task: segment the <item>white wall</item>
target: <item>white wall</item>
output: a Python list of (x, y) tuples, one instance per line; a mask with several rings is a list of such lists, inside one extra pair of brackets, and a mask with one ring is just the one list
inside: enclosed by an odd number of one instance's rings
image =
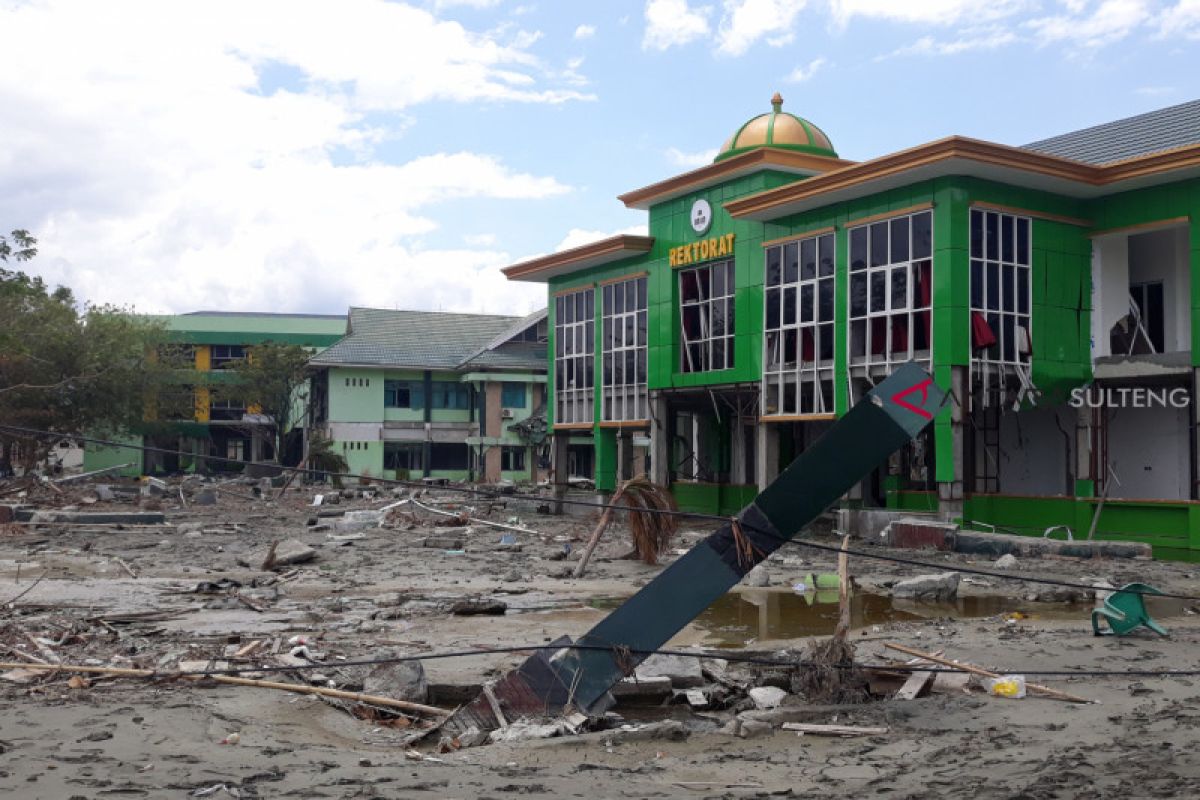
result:
[(1120, 481), (1111, 485), (1108, 495), (1114, 498), (1176, 500), (1189, 498), (1188, 484), (1190, 472), (1187, 408), (1125, 408), (1109, 411), (1108, 438), (1108, 461)]
[(1164, 342), (1167, 352), (1185, 351), (1190, 349), (1190, 271), (1188, 267), (1188, 229), (1186, 225), (1128, 237), (1128, 266), (1130, 283), (1162, 281), (1164, 293)]
[[(999, 492), (1011, 494), (1057, 495), (1068, 493), (1066, 468), (1072, 455), (1075, 414), (1073, 409), (1059, 407), (1055, 409), (1036, 408), (1015, 413), (1003, 413), (1000, 419)], [(1064, 429), (1071, 435), (1066, 439), (1055, 422), (1056, 411)]]

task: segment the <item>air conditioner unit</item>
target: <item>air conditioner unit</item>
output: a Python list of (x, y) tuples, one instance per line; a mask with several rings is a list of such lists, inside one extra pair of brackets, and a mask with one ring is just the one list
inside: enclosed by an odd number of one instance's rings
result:
[(513, 419), (513, 413), (512, 409), (505, 408), (501, 410), (500, 415), (501, 419)]

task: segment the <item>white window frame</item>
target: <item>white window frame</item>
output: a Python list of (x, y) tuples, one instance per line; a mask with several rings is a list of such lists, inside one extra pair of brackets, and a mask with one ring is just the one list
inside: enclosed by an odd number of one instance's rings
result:
[[(886, 376), (906, 362), (915, 361), (930, 368), (935, 344), (932, 315), (933, 269), (933, 215), (930, 209), (854, 225), (847, 229), (848, 269), (847, 315), (848, 323), (847, 349), (852, 388), (856, 377), (872, 383)], [(918, 325), (925, 331), (925, 347), (917, 348)], [(894, 339), (899, 327), (904, 331), (905, 345), (897, 346)], [(873, 287), (882, 284), (881, 304), (873, 294)], [(929, 301), (919, 298), (921, 285), (928, 289)], [(882, 339), (882, 352), (875, 352), (876, 339)], [(896, 290), (900, 276), (905, 284), (902, 291)], [(859, 292), (863, 303), (856, 308), (856, 296)]]
[[(834, 414), (835, 299), (836, 285), (835, 236), (831, 231), (770, 246), (764, 249), (764, 310), (762, 416), (788, 418)], [(811, 358), (805, 359), (805, 349), (811, 349)], [(822, 307), (822, 294), (827, 302)]]
[[(971, 345), (971, 398), (980, 397), (985, 407), (1010, 392), (1019, 391), (1021, 379), (1027, 380), (1032, 357), (1031, 348), (1023, 352), (1016, 329), (1023, 327), (1026, 332), (1026, 343), (1032, 344), (1032, 259), (1032, 217), (975, 207), (970, 210), (969, 237), (969, 278), (970, 306), (967, 335)], [(972, 324), (976, 314), (983, 315), (997, 340), (996, 344), (985, 350), (976, 350)]]
[[(734, 365), (734, 351), (736, 274), (733, 258), (727, 258), (677, 270), (677, 279), (679, 290), (680, 372), (689, 374), (733, 369)], [(699, 327), (698, 335), (689, 339), (685, 319), (690, 309), (695, 309)], [(697, 281), (697, 295), (693, 298), (685, 300), (684, 283), (690, 279)], [(722, 271), (720, 291), (712, 288), (717, 269)], [(722, 316), (722, 333), (715, 333), (718, 310)], [(709, 289), (707, 294), (701, 289), (706, 280), (701, 275), (705, 275)], [(695, 357), (688, 345), (695, 345), (698, 349)]]
[(647, 387), (648, 277), (644, 275), (606, 284), (601, 287), (602, 340), (602, 421), (647, 421), (649, 412)]
[(594, 306), (595, 294), (593, 286), (555, 296), (555, 425), (593, 424), (594, 420), (595, 328)]

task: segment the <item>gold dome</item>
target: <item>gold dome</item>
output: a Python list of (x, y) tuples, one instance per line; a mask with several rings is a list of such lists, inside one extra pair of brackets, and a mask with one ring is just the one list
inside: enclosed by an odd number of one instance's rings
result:
[(778, 91), (771, 99), (772, 111), (755, 117), (745, 123), (722, 145), (714, 163), (755, 148), (767, 146), (836, 158), (837, 154), (826, 134), (808, 120), (782, 111), (783, 100)]

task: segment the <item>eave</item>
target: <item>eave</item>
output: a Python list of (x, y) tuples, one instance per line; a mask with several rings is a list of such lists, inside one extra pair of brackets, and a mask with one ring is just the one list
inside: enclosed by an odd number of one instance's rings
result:
[(849, 166), (856, 162), (769, 147), (759, 147), (741, 154), (676, 176), (666, 180), (620, 195), (619, 199), (629, 208), (644, 210), (655, 204), (702, 189), (706, 187), (766, 169), (773, 169), (805, 176), (817, 175)]
[(572, 272), (645, 254), (650, 251), (654, 243), (654, 237), (623, 234), (545, 256), (521, 262), (501, 270), (509, 280), (541, 282)]
[(931, 178), (953, 175), (969, 175), (1083, 199), (1095, 197), (1114, 190), (1124, 191), (1170, 180), (1178, 180), (1200, 174), (1200, 144), (1103, 165), (1088, 164), (1009, 146), (954, 136), (822, 174), (797, 183), (743, 197), (726, 203), (724, 207), (734, 218), (769, 220)]

